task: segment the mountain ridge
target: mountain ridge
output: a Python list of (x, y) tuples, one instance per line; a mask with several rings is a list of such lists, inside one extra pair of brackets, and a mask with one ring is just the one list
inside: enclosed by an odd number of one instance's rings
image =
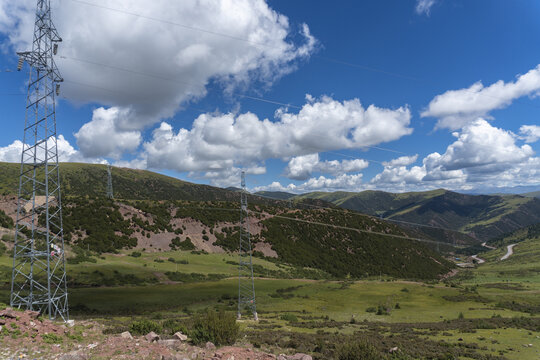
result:
[(484, 241), (518, 229), (527, 226), (540, 222), (540, 199), (518, 195), (505, 195), (501, 196), (485, 195), (470, 195), (458, 193), (442, 189), (438, 189), (426, 192), (392, 193), (370, 190), (358, 193), (339, 192), (329, 193), (316, 192), (298, 195), (293, 198), (297, 200), (312, 198), (331, 202), (340, 207), (384, 218), (450, 229), (466, 233), (480, 240)]

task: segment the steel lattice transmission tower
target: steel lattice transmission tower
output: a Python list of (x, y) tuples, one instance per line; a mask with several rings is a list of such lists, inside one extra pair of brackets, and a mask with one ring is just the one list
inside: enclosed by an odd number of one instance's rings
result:
[(112, 179), (111, 166), (109, 165), (107, 165), (107, 176), (108, 174), (107, 183), (107, 198), (112, 199), (114, 199), (113, 187), (112, 183)]
[(53, 58), (57, 51), (60, 38), (51, 20), (50, 0), (38, 0), (33, 41), (31, 51), (19, 53), (19, 71), (26, 60), (30, 67), (20, 177), (10, 303), (14, 307), (36, 310), (52, 319), (60, 318), (65, 321), (69, 319), (64, 249), (60, 184), (56, 130), (55, 97), (59, 94), (61, 78)]
[(241, 194), (241, 208), (240, 231), (239, 254), (239, 288), (238, 311), (238, 317), (240, 320), (243, 310), (249, 310), (253, 315), (255, 320), (257, 321), (258, 317), (256, 309), (256, 304), (252, 260), (252, 252), (249, 227), (249, 218), (247, 197), (248, 193), (246, 189), (245, 172), (242, 170), (241, 177), (241, 185), (242, 189)]

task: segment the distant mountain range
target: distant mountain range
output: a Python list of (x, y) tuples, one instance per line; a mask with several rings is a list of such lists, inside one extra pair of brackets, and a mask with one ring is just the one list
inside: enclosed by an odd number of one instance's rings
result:
[[(530, 193), (526, 196), (516, 195), (468, 195), (440, 189), (432, 191), (403, 193), (397, 194), (378, 191), (365, 191), (357, 193), (345, 192), (313, 192), (289, 197), (294, 201), (301, 201), (305, 199), (316, 199), (329, 202), (340, 207), (383, 218), (389, 220), (416, 223), (429, 226), (445, 228), (467, 233), (479, 240), (488, 240), (516, 230), (523, 227), (540, 222), (540, 200), (536, 197), (539, 193)], [(265, 192), (263, 196), (272, 197), (272, 192)], [(280, 199), (285, 195), (279, 192)]]

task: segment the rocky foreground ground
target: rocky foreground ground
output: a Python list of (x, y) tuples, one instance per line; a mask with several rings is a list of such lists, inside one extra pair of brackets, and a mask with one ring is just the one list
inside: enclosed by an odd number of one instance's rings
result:
[(150, 333), (143, 336), (133, 336), (128, 332), (117, 335), (103, 335), (104, 326), (92, 321), (82, 321), (75, 323), (60, 324), (39, 317), (39, 313), (32, 311), (18, 311), (10, 308), (0, 311), (0, 359), (41, 359), (74, 360), (105, 359), (148, 359), (171, 360), (213, 359), (234, 360), (311, 360), (311, 356), (303, 354), (287, 355), (278, 355), (260, 352), (248, 344), (216, 348), (211, 342), (202, 347), (194, 346), (189, 343), (187, 337), (179, 332), (169, 339), (163, 339), (156, 334)]

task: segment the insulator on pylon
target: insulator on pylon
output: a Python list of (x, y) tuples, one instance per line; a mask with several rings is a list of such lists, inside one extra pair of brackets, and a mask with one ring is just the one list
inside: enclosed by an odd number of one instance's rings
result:
[(59, 96), (60, 92), (60, 84), (56, 84), (56, 95)]
[(19, 57), (17, 68), (17, 71), (21, 71), (24, 63), (24, 59), (23, 57)]
[(58, 50), (58, 45), (56, 42), (53, 46), (53, 54), (56, 55)]

